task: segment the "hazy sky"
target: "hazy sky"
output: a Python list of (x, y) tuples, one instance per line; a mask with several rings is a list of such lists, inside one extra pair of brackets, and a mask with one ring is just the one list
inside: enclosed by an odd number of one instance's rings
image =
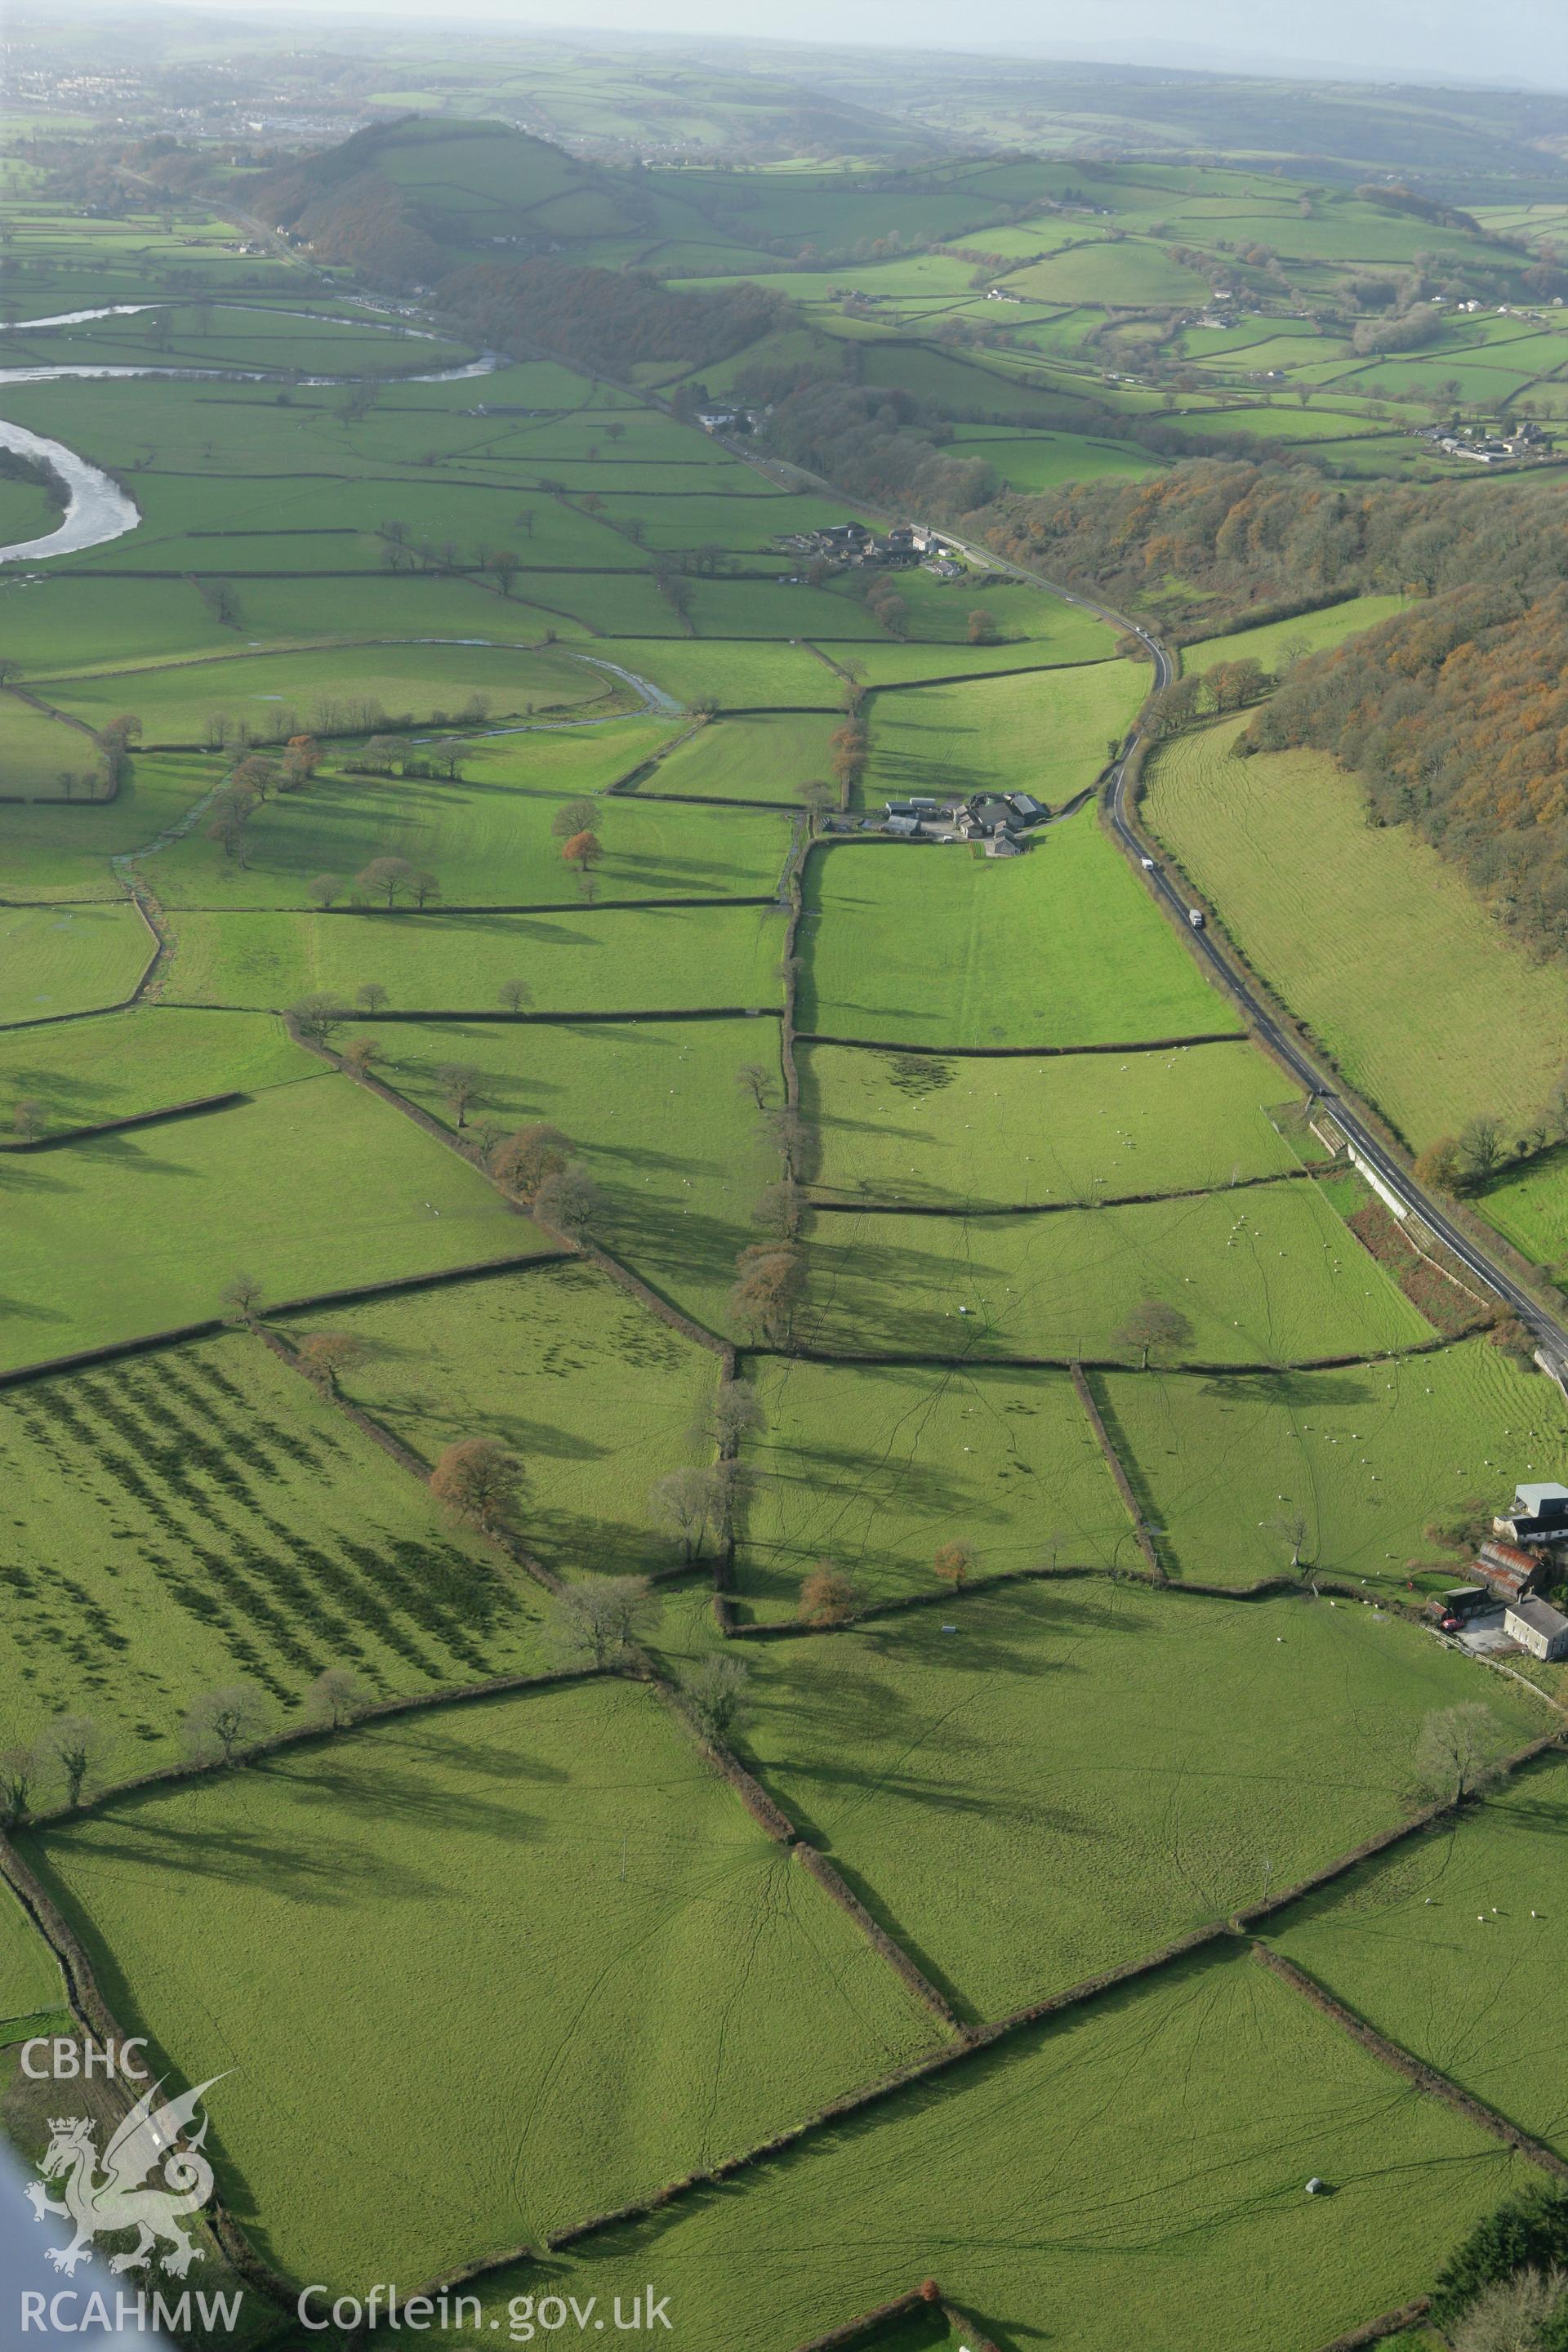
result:
[[(753, 0), (739, 12), (730, 0), (458, 0), (445, 13), (448, 22), (483, 18), (531, 29), (609, 29), (963, 49), (1010, 48), (1037, 55), (1240, 70), (1330, 71), (1382, 79), (1407, 79), (1568, 90), (1568, 0), (1513, 0), (1485, 9), (1468, 0), (989, 0), (985, 9), (956, 13), (945, 0)], [(432, 27), (428, 0), (330, 0), (331, 13), (417, 17)], [(281, 5), (320, 10), (319, 0), (194, 0), (196, 7), (230, 6), (254, 16)]]

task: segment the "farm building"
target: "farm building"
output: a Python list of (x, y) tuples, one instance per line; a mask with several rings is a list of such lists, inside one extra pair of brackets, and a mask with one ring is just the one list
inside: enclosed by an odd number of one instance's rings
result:
[(1568, 1539), (1568, 1488), (1555, 1483), (1520, 1485), (1509, 1513), (1493, 1520), (1494, 1532), (1511, 1545), (1521, 1546)]
[(1537, 1599), (1523, 1599), (1506, 1609), (1503, 1629), (1509, 1637), (1540, 1661), (1551, 1661), (1568, 1655), (1568, 1617), (1548, 1603)]
[(1510, 1605), (1526, 1597), (1542, 1563), (1538, 1556), (1500, 1540), (1492, 1540), (1482, 1544), (1476, 1563), (1476, 1574), (1485, 1580), (1498, 1599)]

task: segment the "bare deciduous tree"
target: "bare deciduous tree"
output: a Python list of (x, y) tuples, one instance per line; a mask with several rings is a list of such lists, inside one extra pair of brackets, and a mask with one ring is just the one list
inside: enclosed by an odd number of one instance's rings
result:
[(645, 1577), (590, 1575), (579, 1580), (553, 1599), (551, 1614), (551, 1637), (557, 1649), (568, 1658), (603, 1667), (617, 1662), (657, 1621), (658, 1606)]
[(1459, 1801), (1492, 1784), (1498, 1777), (1497, 1759), (1501, 1745), (1501, 1727), (1492, 1710), (1481, 1702), (1466, 1702), (1428, 1713), (1424, 1721), (1415, 1751), (1415, 1769), (1420, 1784), (1436, 1797)]
[(226, 1320), (251, 1325), (257, 1320), (262, 1297), (262, 1286), (252, 1276), (237, 1272), (220, 1292), (219, 1298)]
[(1158, 1299), (1147, 1299), (1132, 1309), (1116, 1336), (1117, 1343), (1140, 1349), (1142, 1369), (1147, 1369), (1152, 1352), (1176, 1349), (1188, 1344), (1194, 1336), (1190, 1321), (1180, 1310)]
[(735, 1656), (712, 1656), (682, 1674), (679, 1685), (690, 1712), (706, 1738), (721, 1742), (740, 1726), (745, 1712), (749, 1670), (746, 1662)]
[(355, 1721), (372, 1702), (373, 1695), (368, 1686), (352, 1668), (336, 1666), (324, 1669), (313, 1681), (306, 1696), (306, 1710), (310, 1718), (339, 1729)]
[(266, 1697), (257, 1686), (243, 1680), (202, 1693), (187, 1711), (183, 1726), (186, 1748), (195, 1761), (210, 1766), (231, 1764), (238, 1752), (264, 1736), (271, 1717)]

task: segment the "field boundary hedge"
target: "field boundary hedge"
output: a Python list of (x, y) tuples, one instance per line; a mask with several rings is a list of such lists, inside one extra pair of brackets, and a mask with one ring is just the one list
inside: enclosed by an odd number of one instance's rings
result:
[(1368, 2051), (1426, 2095), (1441, 2099), (1489, 2136), (1510, 2147), (1557, 2179), (1568, 2181), (1568, 2161), (1394, 2042), (1359, 2016), (1306, 1971), (1265, 1944), (1253, 1943), (1253, 1956)]
[(1093, 1202), (1074, 1200), (1013, 1203), (915, 1203), (872, 1199), (811, 1198), (813, 1213), (963, 1218), (986, 1218), (1067, 1213), (1089, 1208), (1111, 1208), (1208, 1197), (1215, 1193), (1343, 1173), (1331, 1166), (1314, 1163), (1215, 1184), (1181, 1188), (1169, 1192), (1100, 1196)]
[[(378, 1283), (343, 1287), (274, 1303), (261, 1311), (269, 1318), (284, 1317), (468, 1279), (478, 1279), (557, 1264), (578, 1255), (574, 1250), (548, 1250), (389, 1278)], [(168, 1347), (187, 1344), (237, 1328), (222, 1316), (214, 1317), (22, 1366), (0, 1370), (0, 1390), (51, 1378)]]
[(879, 1924), (872, 1914), (854, 1893), (832, 1862), (809, 1842), (798, 1837), (793, 1850), (794, 1857), (847, 1914), (910, 1990), (951, 2033), (961, 2034), (966, 2030), (944, 1995), (931, 1983), (907, 1950)]
[(139, 1112), (87, 1126), (28, 1139), (0, 1139), (0, 1152), (25, 1153), (53, 1150), (111, 1133), (184, 1119), (200, 1114), (248, 1102), (255, 1097), (238, 1089), (203, 1097), (191, 1098), (159, 1109)]
[(1071, 1055), (1126, 1055), (1130, 1054), (1164, 1052), (1185, 1046), (1216, 1045), (1247, 1045), (1251, 1041), (1245, 1028), (1219, 1033), (1204, 1033), (1122, 1043), (1016, 1046), (949, 1045), (805, 1032), (797, 1032), (798, 1044), (886, 1053), (922, 1055), (942, 1058), (1049, 1058)]
[[(1390, 2312), (1337, 2336), (1330, 2343), (1319, 2348), (1319, 2352), (1362, 2352), (1418, 2324), (1425, 2318), (1430, 2307), (1430, 2297), (1423, 2296), (1395, 2311)], [(973, 2352), (983, 2352), (983, 2347), (975, 2346)]]
[(1163, 1586), (1169, 1580), (1128, 1475), (1080, 1362), (1074, 1362), (1069, 1370), (1073, 1388), (1130, 1520), (1138, 1545), (1153, 1581)]
[(929, 2306), (936, 2300), (918, 2288), (907, 2292), (817, 2336), (797, 2348), (797, 2352), (847, 2352), (847, 2347), (862, 2345), (874, 2331), (894, 2320), (903, 2318)]
[[(384, 1008), (372, 1016), (378, 1024), (395, 1023), (527, 1024), (566, 1026), (595, 1023), (668, 1022), (778, 1018), (780, 1008), (775, 1005), (637, 1009), (605, 1011), (521, 1011), (517, 1013), (489, 1008), (475, 1009), (436, 1007), (416, 1010)], [(181, 1008), (235, 1013), (275, 1009), (181, 1000)], [(85, 1013), (48, 1016), (55, 1020), (84, 1018)], [(773, 907), (777, 901), (772, 897), (757, 903)], [(37, 1025), (26, 1022), (0, 1027)]]
[[(423, 907), (377, 907), (346, 904), (324, 908), (283, 908), (237, 906), (210, 908), (184, 905), (181, 914), (304, 913), (314, 919), (388, 919), (414, 922), (457, 915), (613, 914), (626, 910), (766, 907), (777, 903), (777, 892), (735, 896), (705, 894), (616, 898), (605, 897), (541, 902), (467, 902), (434, 901)], [(766, 808), (782, 810), (782, 804), (752, 803)], [(392, 1015), (379, 1013), (373, 1017), (378, 1020)]]
[[(797, 1342), (785, 1348), (752, 1347), (751, 1352), (831, 1365), (929, 1367), (946, 1370), (996, 1368), (1069, 1370), (1076, 1360), (1090, 1370), (1142, 1372), (1142, 1368), (1122, 1357), (1034, 1356), (1005, 1353), (953, 1354), (896, 1350), (876, 1352), (829, 1350)], [(1214, 1361), (1194, 1359), (1160, 1367), (1160, 1377), (1249, 1378), (1271, 1375), (1281, 1378), (1301, 1371), (1352, 1369), (1436, 1353), (1458, 1343), (1462, 1336), (1434, 1334), (1431, 1338), (1371, 1352), (1296, 1360)]]

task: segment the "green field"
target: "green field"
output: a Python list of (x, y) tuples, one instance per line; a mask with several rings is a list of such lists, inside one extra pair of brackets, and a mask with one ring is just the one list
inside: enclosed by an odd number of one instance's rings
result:
[(961, 1359), (1138, 1357), (1117, 1335), (1142, 1300), (1159, 1300), (1185, 1316), (1192, 1336), (1174, 1350), (1180, 1360), (1275, 1366), (1327, 1357), (1370, 1355), (1426, 1341), (1431, 1329), (1342, 1223), (1326, 1186), (1282, 1181), (1268, 1186), (1125, 1206), (956, 1218), (858, 1212), (817, 1215), (813, 1221), (805, 1325), (815, 1344), (839, 1354), (865, 1349)]
[(1199, 640), (1182, 647), (1182, 667), (1184, 674), (1201, 673), (1218, 662), (1257, 657), (1271, 674), (1309, 652), (1318, 652), (1336, 645), (1405, 608), (1404, 597), (1363, 595), (1281, 621), (1265, 623), (1225, 635)]
[(0, 695), (0, 797), (6, 799), (54, 800), (93, 799), (104, 789), (105, 777), (95, 740), (87, 732), (9, 694)]
[(610, 906), (574, 912), (466, 918), (459, 913), (182, 913), (171, 920), (175, 953), (163, 992), (168, 1003), (278, 1009), (321, 992), (351, 1005), (359, 988), (374, 982), (398, 1011), (493, 1011), (503, 983), (521, 978), (540, 1013), (571, 1013), (765, 1007), (778, 1003), (784, 923), (778, 908), (622, 909)]
[(1320, 1037), (1344, 1074), (1413, 1145), (1421, 1147), (1482, 1111), (1525, 1119), (1541, 1105), (1568, 1055), (1568, 991), (1559, 970), (1534, 964), (1498, 927), (1451, 866), (1404, 828), (1369, 827), (1358, 786), (1325, 756), (1305, 751), (1237, 758), (1231, 747), (1241, 722), (1230, 721), (1198, 730), (1163, 749), (1151, 766), (1143, 807), (1149, 824), (1222, 911), (1228, 930), (1288, 1005)]
[(1568, 1807), (1560, 1765), (1535, 1768), (1468, 1816), (1376, 1864), (1364, 1865), (1337, 1891), (1336, 1901), (1309, 1897), (1270, 1927), (1270, 1941), (1383, 2032), (1529, 2132), (1560, 2149), (1568, 2142), (1568, 2076), (1550, 2027), (1553, 1990), (1561, 1977), (1564, 1931), (1560, 1860)]
[[(886, 1923), (909, 1938), (970, 2016), (996, 2016), (1094, 1975), (1305, 1876), (1399, 1818), (1412, 1801), (1414, 1752), (1426, 1712), (1471, 1696), (1476, 1669), (1409, 1629), (1375, 1622), (1369, 1613), (1293, 1600), (1228, 1605), (1080, 1580), (1020, 1585), (885, 1620), (870, 1642), (806, 1640), (759, 1649), (757, 1713), (745, 1742), (765, 1783), (829, 1853)], [(1500, 1682), (1495, 1690), (1494, 1752), (1521, 1744), (1546, 1726), (1546, 1709)]]
[[(191, 2080), (238, 2067), (220, 2105), (221, 2169), (267, 2256), (297, 2278), (361, 2289), (401, 2268), (410, 2280), (532, 2238), (800, 2118), (818, 2101), (931, 2044), (934, 2029), (848, 1922), (752, 1822), (649, 1690), (612, 1682), (414, 1717), (234, 1776), (121, 1803), (27, 1846), (86, 1936), (107, 1994)], [(339, 2158), (325, 2174), (310, 2160), (316, 2125), (295, 2094), (305, 2074), (339, 2122)], [(416, 2117), (434, 2145), (464, 2145), (460, 2168), (410, 2167), (401, 2124)], [(436, 2013), (490, 2020), (494, 2030), (432, 2036)]]
[(881, 694), (869, 710), (872, 757), (858, 788), (856, 804), (869, 808), (911, 795), (1026, 791), (1048, 806), (1059, 806), (1092, 784), (1106, 762), (1109, 743), (1123, 736), (1146, 692), (1145, 674), (1132, 664), (1100, 661), (1080, 667), (1058, 669), (976, 683)]
[[(39, 1933), (7, 1888), (0, 1904), (0, 2045), (12, 2040), (11, 2025), (62, 2006), (64, 1988), (59, 1968)], [(26, 2032), (26, 2026), (18, 2024), (16, 2039)]]
[(804, 1576), (824, 1559), (851, 1575), (862, 1605), (937, 1589), (931, 1562), (938, 1542), (957, 1538), (971, 1547), (980, 1575), (1048, 1565), (1136, 1562), (1130, 1523), (1067, 1375), (1058, 1372), (1010, 1372), (1005, 1368), (844, 1367), (757, 1360), (751, 1365), (765, 1420), (742, 1451), (748, 1475), (739, 1533), (735, 1584), (742, 1615), (769, 1622), (794, 1616)]
[[(249, 819), (234, 856), (199, 828), (142, 866), (147, 880), (170, 908), (305, 908), (310, 881), (324, 873), (338, 877), (346, 898), (353, 877), (380, 858), (395, 857), (437, 878), (441, 899), (455, 906), (572, 904), (583, 895), (577, 871), (563, 861), (563, 840), (551, 827), (563, 806), (562, 787), (590, 793), (624, 772), (666, 733), (643, 722), (607, 746), (599, 760), (542, 764), (536, 779), (525, 754), (510, 751), (520, 778), (485, 773), (486, 763), (463, 761), (467, 782), (318, 775), (304, 791), (271, 799)], [(776, 888), (789, 840), (783, 819), (762, 811), (679, 812), (600, 793), (591, 826), (605, 853), (592, 871), (596, 900), (764, 895)]]
[(479, 1099), (468, 1116), (508, 1129), (542, 1120), (557, 1128), (605, 1192), (605, 1205), (596, 1235), (661, 1292), (715, 1331), (727, 1328), (726, 1298), (739, 1254), (752, 1239), (751, 1214), (756, 1193), (772, 1172), (756, 1108), (736, 1074), (749, 1064), (768, 1073), (773, 1102), (783, 1094), (774, 1022), (714, 1019), (703, 1021), (560, 1024), (355, 1024), (353, 1034), (374, 1036), (380, 1049), (379, 1076), (450, 1127), (453, 1118), (438, 1072), (455, 1062), (480, 1073)]
[(1320, 1149), (1291, 1114), (1292, 1096), (1282, 1072), (1247, 1044), (1237, 1042), (1141, 1052), (1122, 1059), (1087, 1055), (979, 1061), (818, 1045), (800, 1048), (803, 1101), (818, 1136), (817, 1191), (824, 1196), (957, 1207), (1078, 1202), (1206, 1187), (1289, 1171)]
[[(279, 2273), (354, 2292), (486, 2263), (766, 2139), (941, 2046), (946, 2031), (900, 1979), (900, 1953), (972, 2023), (1144, 1958), (1406, 1819), (1427, 1715), (1479, 1696), (1500, 1752), (1548, 1727), (1555, 1666), (1492, 1673), (1401, 1614), (1465, 1570), (1444, 1528), (1566, 1472), (1568, 1406), (1487, 1339), (1443, 1339), (1346, 1223), (1368, 1201), (1091, 803), (1152, 684), (1098, 607), (1170, 615), (1188, 673), (1253, 657), (1274, 676), (1404, 606), (1384, 502), (1431, 500), (1435, 572), (1446, 481), (1498, 532), (1552, 468), (1487, 482), (1415, 432), (1450, 402), (1563, 425), (1568, 341), (1550, 303), (1552, 144), (1513, 93), (1375, 89), (848, 47), (747, 59), (627, 34), (414, 31), (216, 60), (200, 28), (95, 44), (68, 25), (23, 60), (0, 175), (5, 416), (104, 468), (134, 497), (132, 529), (0, 576), (0, 1811), (16, 1811), (16, 1748), (86, 1711), (113, 1743), (83, 1811), (13, 1832), (79, 1935), (115, 2018), (180, 2082), (213, 2075), (211, 2148), (236, 2224)], [(554, 2336), (550, 2296), (664, 2304), (685, 2352), (791, 2352), (933, 2277), (952, 2307), (861, 2331), (880, 2352), (1316, 2352), (1431, 2288), (1455, 2243), (1522, 2178), (1522, 2158), (1377, 2061), (1226, 1936), (1166, 1970), (1006, 2038), (663, 2211), (483, 2277), (475, 2346)], [(1357, 783), (1310, 754), (1243, 760), (1226, 723), (1164, 742), (1143, 776), (1160, 838), (1268, 980), (1414, 1147), (1486, 1111), (1522, 1136), (1568, 1060), (1568, 998), (1410, 828), (1369, 828)], [(1543, 2133), (1568, 2131), (1550, 2038), (1554, 1776), (1532, 1772), (1447, 1836), (1415, 1840), (1278, 1927), (1367, 2016)], [(177, 1759), (191, 1703), (241, 1676), (286, 1727), (328, 1666), (422, 1707), (136, 1793), (125, 1782)], [(1014, 861), (873, 836), (886, 799), (1017, 791), (1061, 811)], [(619, 1678), (447, 1704), (466, 1685), (554, 1666), (605, 1575), (656, 1580)], [(542, 1123), (595, 1187), (577, 1256), (485, 1175), (500, 1139)], [(1478, 1205), (1543, 1265), (1568, 1267), (1568, 1146), (1500, 1173)], [(846, 1911), (749, 1812), (693, 1731), (739, 1667), (727, 1744), (866, 1906)], [(0, 1886), (0, 2056), (63, 1998), (53, 1961)], [(516, 1457), (500, 1543), (444, 1512), (420, 1473), (472, 1439)], [(230, 774), (308, 730), (322, 757), (224, 842)], [(935, 522), (952, 559), (900, 567), (815, 537), (853, 519)], [(1382, 590), (1247, 629), (1219, 588), (1245, 520), (1257, 614), (1368, 583)], [(725, 1464), (690, 1560), (659, 1482)], [(37, 484), (0, 475), (0, 549), (48, 525)], [(365, 1086), (289, 1034), (292, 1011), (371, 1059)], [(816, 1569), (848, 1578), (845, 1623), (801, 1625)], [(291, 1351), (329, 1334), (361, 1343), (320, 1389)], [(364, 115), (347, 145), (288, 127), (323, 103)], [(29, 2161), (45, 2093), (12, 2080), (11, 2131)], [(585, 878), (561, 854), (583, 798), (601, 855)], [(134, 719), (110, 796), (93, 735)], [(1150, 1359), (1130, 1322), (1152, 1304), (1179, 1318)], [(252, 2352), (300, 2328), (255, 2296)], [(395, 906), (355, 877), (392, 858)], [(699, 1675), (688, 1716), (659, 1676)]]
[[(430, 722), (440, 710), (456, 721), (477, 696), (494, 718), (521, 717), (537, 711), (628, 708), (632, 697), (617, 679), (563, 654), (533, 650), (525, 642), (484, 645), (346, 646), (338, 649), (251, 655), (53, 681), (47, 690), (59, 706), (96, 727), (128, 709), (140, 717), (148, 744), (200, 745), (211, 714), (223, 714), (236, 728), (248, 725), (258, 741), (307, 730), (328, 735), (354, 732), (384, 718)], [(491, 635), (506, 638), (500, 608)]]
[(799, 1025), (807, 1033), (942, 1047), (1080, 1045), (1233, 1032), (1241, 1025), (1225, 1000), (1205, 981), (1088, 810), (1009, 863), (973, 857), (964, 848), (889, 843), (816, 854), (806, 868)]
[(709, 722), (665, 759), (639, 787), (643, 794), (796, 803), (806, 782), (830, 776), (829, 737), (837, 721), (829, 715), (789, 713), (732, 718)]
[[(941, 2284), (990, 2332), (1017, 2335), (1042, 2315), (1075, 2352), (1125, 2352), (1130, 2341), (1202, 2352), (1221, 2326), (1226, 2352), (1303, 2352), (1426, 2289), (1435, 2258), (1529, 2179), (1519, 2159), (1437, 2101), (1421, 2097), (1256, 1964), (1240, 1956), (1206, 1967), (1196, 1964), (1011, 2042), (945, 2079), (939, 2105), (919, 2089), (748, 2177), (743, 2189), (688, 2200), (653, 2224), (594, 2239), (549, 2271), (513, 2268), (487, 2283), (485, 2307), (499, 2314), (517, 2293), (630, 2295), (653, 2275), (702, 2352), (778, 2352), (902, 2293), (940, 2266)], [(1301, 2186), (1315, 2171), (1335, 2185), (1332, 2201), (1306, 2199)], [(471, 2348), (494, 2341), (482, 2326), (447, 2338)]]
[[(547, 1243), (479, 1174), (350, 1080), (324, 1073), (318, 1079), (168, 1126), (93, 1139), (0, 1165), (9, 1208), (0, 1237), (0, 1288), (8, 1302), (0, 1368), (37, 1361), (215, 1317), (223, 1287), (240, 1271), (255, 1277), (271, 1300), (542, 1250)], [(324, 1213), (303, 1220), (300, 1203), (321, 1195)]]
[(55, 1024), (0, 1035), (0, 1120), (12, 1118), (18, 1103), (37, 1105), (40, 1133), (58, 1133), (236, 1090), (250, 1093), (321, 1075), (321, 1063), (292, 1043), (274, 1015), (219, 1016), (172, 1007), (142, 1006), (129, 1012)]
[[(365, 1355), (344, 1377), (345, 1391), (422, 1457), (433, 1463), (447, 1444), (478, 1434), (500, 1439), (523, 1464), (523, 1500), (515, 1522), (530, 1551), (561, 1572), (649, 1574), (678, 1565), (677, 1547), (648, 1515), (647, 1489), (668, 1471), (710, 1458), (712, 1449), (693, 1433), (704, 1419), (717, 1376), (716, 1360), (646, 1315), (600, 1274), (569, 1264), (331, 1309), (329, 1328), (352, 1333), (364, 1344)], [(289, 1328), (296, 1339), (322, 1321), (306, 1317)]]
[(15, 1533), (0, 1648), (0, 1717), (14, 1738), (36, 1738), (47, 1713), (94, 1711), (117, 1739), (107, 1770), (112, 1780), (179, 1758), (182, 1716), (200, 1692), (247, 1676), (263, 1690), (279, 1724), (324, 1667), (348, 1665), (378, 1696), (458, 1683), (543, 1664), (537, 1590), (487, 1547), (446, 1521), (433, 1501), (255, 1339), (237, 1335), (158, 1357), (16, 1388), (0, 1397), (0, 1448)]
[[(1230, 1585), (1289, 1573), (1298, 1517), (1304, 1528), (1303, 1559), (1324, 1573), (1405, 1587), (1408, 1562), (1440, 1562), (1442, 1555), (1423, 1534), (1424, 1526), (1521, 1478), (1555, 1479), (1568, 1453), (1568, 1411), (1550, 1381), (1518, 1370), (1487, 1340), (1472, 1340), (1420, 1357), (1330, 1371), (1219, 1379), (1111, 1373), (1101, 1385), (1113, 1427), (1153, 1522), (1164, 1530), (1161, 1551), (1173, 1573)], [(1462, 1580), (1469, 1556), (1458, 1552), (1442, 1581)]]
[(116, 1004), (132, 996), (157, 946), (138, 909), (127, 901), (106, 906), (29, 908), (0, 905), (0, 1026), (34, 1022)]

